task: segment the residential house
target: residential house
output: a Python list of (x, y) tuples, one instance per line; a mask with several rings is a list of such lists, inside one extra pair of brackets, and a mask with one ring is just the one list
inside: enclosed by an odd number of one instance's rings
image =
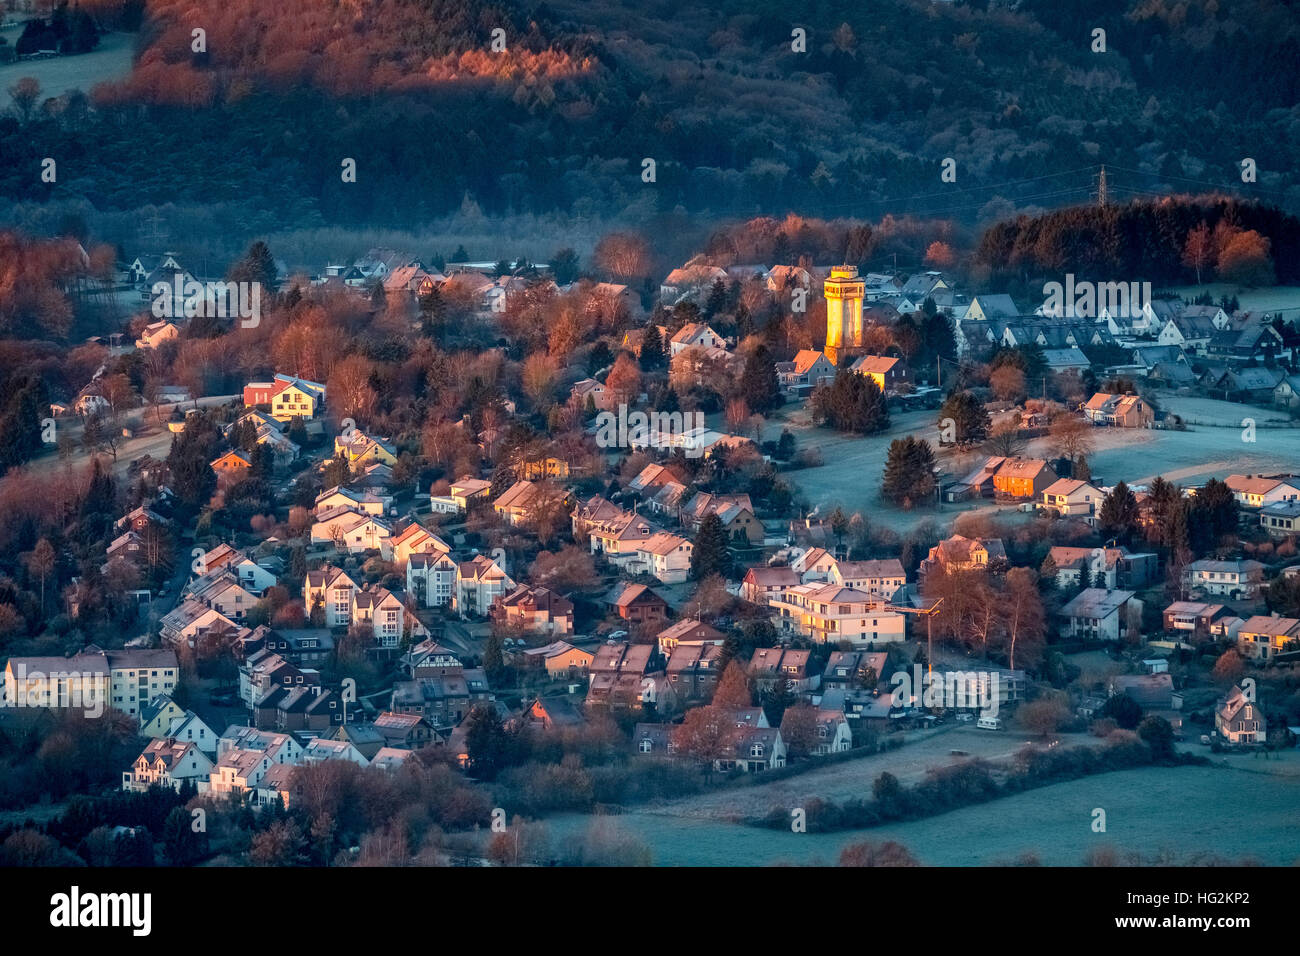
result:
[(1164, 628), (1166, 632), (1191, 643), (1201, 643), (1211, 639), (1213, 623), (1228, 614), (1227, 608), (1221, 604), (1184, 601), (1177, 601), (1170, 604), (1163, 613)]
[(634, 624), (654, 624), (666, 619), (668, 607), (667, 602), (648, 587), (642, 584), (619, 582), (606, 598), (605, 602), (612, 612), (622, 619)]
[(452, 609), (463, 618), (471, 614), (486, 616), (494, 603), (501, 597), (515, 590), (517, 584), (496, 560), (481, 554), (457, 565), (455, 586), (452, 595)]
[(683, 526), (697, 532), (704, 518), (711, 514), (718, 515), (729, 538), (737, 543), (754, 547), (762, 545), (765, 537), (763, 526), (755, 517), (751, 500), (748, 494), (717, 495), (699, 491), (681, 510), (680, 519)]
[(1300, 649), (1300, 619), (1276, 616), (1257, 615), (1248, 618), (1237, 633), (1236, 644), (1243, 656), (1256, 660), (1267, 661), (1282, 653)]
[(212, 760), (193, 743), (177, 741), (171, 738), (158, 738), (150, 741), (128, 771), (122, 772), (122, 790), (142, 793), (154, 786), (166, 786), (178, 791), (187, 783), (192, 783), (199, 791), (206, 791), (213, 766)]
[(446, 555), (452, 550), (442, 539), (416, 522), (412, 522), (390, 539), (393, 561), (400, 566), (405, 565), (412, 555), (417, 554), (429, 556)]
[(831, 690), (872, 690), (885, 678), (888, 659), (887, 652), (849, 651), (835, 650), (828, 659), (821, 680), (821, 688), (823, 692)]
[(352, 623), (353, 600), (358, 587), (355, 581), (342, 570), (329, 564), (321, 569), (307, 572), (304, 582), (304, 604), (310, 617), (318, 605), (323, 609), (325, 627), (347, 627)]
[(1133, 591), (1089, 587), (1084, 590), (1061, 609), (1061, 617), (1067, 622), (1062, 632), (1072, 638), (1084, 640), (1102, 640), (1114, 642), (1141, 639), (1141, 603)]
[(1264, 567), (1260, 562), (1247, 559), (1223, 561), (1205, 559), (1191, 562), (1183, 570), (1183, 586), (1190, 590), (1200, 591), (1207, 595), (1227, 597), (1231, 600), (1252, 600), (1259, 597), (1263, 580)]
[(759, 605), (767, 605), (772, 596), (801, 583), (800, 575), (791, 567), (775, 567), (755, 566), (748, 569), (741, 585), (741, 597), (748, 602)]
[(1149, 404), (1139, 396), (1132, 393), (1116, 394), (1098, 392), (1082, 408), (1085, 417), (1095, 424), (1122, 427), (1149, 427), (1154, 419), (1154, 411)]
[(1253, 697), (1248, 697), (1239, 685), (1234, 685), (1225, 698), (1218, 703), (1215, 710), (1215, 733), (1228, 744), (1253, 746), (1267, 742), (1267, 720)]
[(370, 551), (378, 552), (386, 560), (391, 557), (391, 547), (392, 527), (387, 521), (348, 506), (338, 506), (319, 513), (310, 530), (310, 539), (313, 544), (332, 544), (339, 553), (358, 554)]
[(247, 633), (236, 621), (192, 598), (184, 598), (179, 605), (160, 620), (161, 638), (164, 644), (174, 647), (184, 646), (191, 649), (197, 648), (200, 644), (213, 640), (233, 646)]
[(318, 515), (340, 508), (345, 508), (372, 516), (381, 517), (391, 508), (391, 498), (371, 494), (340, 486), (335, 486), (317, 495), (312, 512)]
[(659, 632), (655, 640), (661, 654), (668, 658), (678, 646), (690, 645), (694, 646), (711, 645), (722, 646), (725, 640), (723, 633), (705, 622), (689, 618), (684, 618)]
[(1300, 534), (1300, 501), (1287, 501), (1266, 506), (1261, 508), (1259, 513), (1261, 526), (1271, 535), (1275, 537), (1285, 537)]
[(766, 693), (771, 691), (779, 681), (784, 680), (794, 694), (804, 694), (815, 686), (813, 677), (809, 672), (810, 651), (779, 646), (755, 649), (749, 662), (748, 671), (760, 692)]
[(994, 490), (998, 496), (1017, 499), (1038, 499), (1044, 491), (1058, 480), (1056, 473), (1047, 461), (1040, 459), (1011, 458), (1004, 461), (993, 477)]
[(438, 551), (409, 554), (406, 565), (406, 589), (422, 607), (441, 607), (451, 603), (458, 575), (459, 563), (450, 554)]
[(509, 593), (499, 596), (489, 610), (489, 616), (494, 622), (510, 627), (516, 627), (530, 634), (551, 635), (568, 635), (573, 633), (574, 606), (571, 602), (549, 588), (520, 585)]
[(553, 679), (571, 679), (586, 676), (594, 657), (591, 652), (581, 649), (561, 640), (540, 647), (528, 648), (518, 653), (519, 660), (527, 667), (544, 668), (548, 676)]
[(211, 468), (217, 473), (219, 487), (227, 488), (246, 478), (250, 473), (252, 462), (248, 454), (240, 450), (231, 450), (213, 460), (210, 464)]
[(792, 361), (777, 363), (777, 373), (780, 386), (788, 392), (795, 393), (803, 393), (820, 386), (832, 384), (836, 374), (835, 366), (829, 361), (823, 352), (815, 350), (800, 350)]
[(896, 393), (900, 385), (907, 383), (908, 379), (907, 367), (900, 358), (892, 356), (861, 355), (850, 366), (851, 371), (871, 378), (883, 393)]
[(1257, 509), (1274, 504), (1300, 501), (1300, 479), (1290, 475), (1278, 475), (1268, 476), (1251, 474), (1245, 475), (1234, 474), (1225, 478), (1224, 482), (1232, 492), (1239, 504), (1246, 508)]
[(320, 672), (310, 668), (299, 668), (275, 652), (264, 649), (253, 653), (241, 663), (239, 670), (239, 694), (246, 707), (251, 710), (272, 688), (318, 687), (321, 682)]
[(1088, 481), (1062, 478), (1051, 484), (1043, 491), (1040, 505), (1042, 509), (1055, 513), (1063, 517), (1079, 517), (1092, 524), (1105, 495), (1095, 486)]
[(674, 690), (676, 697), (683, 705), (711, 700), (721, 671), (722, 649), (720, 643), (705, 643), (680, 643), (671, 651), (666, 668), (667, 680)]
[(405, 620), (405, 609), (401, 601), (389, 590), (378, 585), (369, 585), (354, 593), (352, 623), (356, 625), (369, 626), (372, 631), (376, 647), (382, 651), (393, 651), (398, 647), (404, 634)]
[(666, 532), (657, 532), (648, 538), (637, 542), (633, 558), (624, 565), (633, 574), (649, 574), (665, 584), (683, 583), (687, 580), (691, 571), (692, 542), (680, 536)]
[(920, 571), (922, 575), (936, 569), (951, 571), (978, 570), (996, 570), (1006, 564), (1007, 559), (1004, 543), (998, 538), (970, 538), (960, 535), (953, 535), (931, 548), (927, 557), (921, 564)]
[(164, 320), (146, 325), (135, 343), (136, 349), (155, 349), (168, 342), (176, 341), (180, 335), (180, 330), (173, 322)]

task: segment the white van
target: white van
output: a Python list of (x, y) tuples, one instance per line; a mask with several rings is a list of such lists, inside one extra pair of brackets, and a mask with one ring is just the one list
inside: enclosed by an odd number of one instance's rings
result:
[(1002, 726), (1001, 719), (996, 717), (980, 717), (977, 723), (977, 727), (981, 729), (996, 730), (1001, 730)]

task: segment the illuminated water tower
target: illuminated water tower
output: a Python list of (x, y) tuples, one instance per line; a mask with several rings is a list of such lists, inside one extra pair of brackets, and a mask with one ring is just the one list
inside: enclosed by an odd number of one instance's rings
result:
[(830, 275), (824, 282), (824, 296), (826, 300), (827, 324), (825, 354), (832, 364), (838, 365), (842, 357), (863, 347), (863, 303), (865, 292), (865, 285), (854, 265), (833, 266)]

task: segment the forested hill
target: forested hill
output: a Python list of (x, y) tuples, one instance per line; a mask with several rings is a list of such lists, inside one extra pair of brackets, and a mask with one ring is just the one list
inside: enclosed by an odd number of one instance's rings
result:
[[(1051, 208), (1087, 200), (1103, 163), (1114, 199), (1217, 188), (1300, 209), (1300, 192), (1282, 174), (1300, 164), (1300, 113), (1296, 106), (1300, 19), (1283, 3), (1261, 0), (1028, 0), (1014, 4), (876, 0), (870, 3), (767, 0), (547, 0), (147, 0), (135, 73), (79, 102), (0, 119), (0, 198), (86, 200), (99, 209), (131, 209), (159, 202), (227, 204), (252, 228), (324, 223), (408, 226), (472, 205), (486, 213), (652, 214), (657, 209), (723, 217), (796, 212), (828, 217), (910, 212), (973, 222), (1002, 218), (1024, 206)], [(50, 155), (81, 158), (72, 175), (46, 185), (30, 172)], [(1257, 183), (1242, 183), (1240, 163), (1249, 156), (1259, 168)], [(340, 182), (342, 158), (357, 161), (357, 182)], [(956, 183), (939, 181), (944, 158), (956, 160)], [(806, 52), (792, 50), (794, 28), (806, 30)], [(655, 183), (641, 179), (644, 159), (655, 159)], [(105, 15), (124, 0), (87, 0)], [(1093, 28), (1105, 30), (1106, 52), (1094, 52)], [(195, 28), (205, 30), (205, 51), (193, 53)], [(496, 29), (504, 30), (504, 50), (492, 50)]]

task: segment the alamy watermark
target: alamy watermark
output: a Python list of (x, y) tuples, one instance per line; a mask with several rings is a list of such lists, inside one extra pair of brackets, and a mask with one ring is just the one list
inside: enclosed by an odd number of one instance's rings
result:
[(177, 272), (171, 281), (157, 281), (152, 286), (152, 314), (159, 319), (206, 317), (215, 318), (240, 318), (242, 327), (255, 329), (260, 323), (260, 313), (262, 286), (261, 282), (202, 282), (184, 277)]
[(894, 708), (914, 707), (979, 710), (982, 717), (997, 717), (1000, 705), (1000, 676), (997, 672), (971, 671), (923, 672), (922, 665), (916, 664), (911, 675), (904, 669), (892, 675), (891, 682), (894, 686), (891, 703)]
[(596, 417), (596, 444), (602, 448), (649, 448), (667, 450), (682, 449), (687, 458), (699, 458), (704, 454), (705, 414), (699, 411), (689, 412), (628, 411), (626, 403), (619, 405), (618, 412), (602, 411)]
[(104, 713), (106, 695), (110, 693), (106, 673), (90, 671), (61, 671), (45, 672), (29, 668), (22, 661), (11, 665), (11, 672), (6, 674), (3, 706), (26, 708), (79, 709), (88, 717), (97, 718)]
[(1076, 282), (1073, 273), (1066, 273), (1064, 284), (1052, 281), (1044, 284), (1043, 293), (1046, 297), (1042, 310), (1045, 316), (1064, 318), (1098, 318), (1104, 311), (1112, 316), (1133, 314), (1143, 311), (1152, 301), (1151, 282), (1108, 282), (1098, 283), (1087, 280)]

